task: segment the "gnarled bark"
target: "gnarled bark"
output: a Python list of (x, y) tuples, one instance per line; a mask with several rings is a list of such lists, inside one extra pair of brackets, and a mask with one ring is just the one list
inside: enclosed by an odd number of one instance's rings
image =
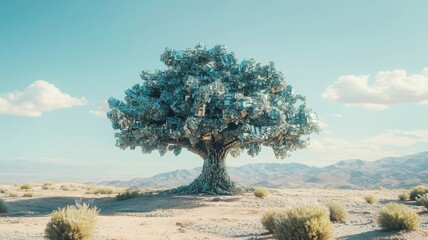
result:
[(214, 194), (223, 194), (228, 195), (237, 193), (240, 190), (233, 181), (232, 181), (227, 173), (225, 159), (225, 155), (217, 153), (210, 153), (204, 160), (203, 168), (201, 174), (189, 185), (180, 187), (176, 189), (178, 193), (186, 193), (193, 194), (197, 193)]

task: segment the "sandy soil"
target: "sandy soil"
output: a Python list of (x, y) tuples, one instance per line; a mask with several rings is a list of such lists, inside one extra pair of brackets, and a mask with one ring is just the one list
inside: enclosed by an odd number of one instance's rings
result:
[[(412, 232), (387, 232), (381, 231), (375, 220), (377, 212), (385, 204), (392, 201), (396, 201), (399, 190), (347, 190), (325, 189), (271, 189), (271, 194), (265, 199), (256, 198), (250, 193), (237, 196), (198, 196), (194, 195), (184, 196), (143, 196), (133, 199), (122, 201), (115, 200), (115, 194), (107, 195), (100, 195), (86, 194), (85, 185), (75, 185), (76, 190), (64, 191), (59, 189), (60, 185), (56, 183), (53, 190), (43, 190), (39, 184), (30, 190), (21, 190), (19, 186), (0, 186), (5, 192), (0, 194), (0, 198), (6, 200), (9, 206), (9, 211), (0, 215), (0, 239), (43, 239), (43, 233), (51, 211), (73, 203), (80, 198), (84, 201), (94, 200), (94, 205), (101, 209), (100, 215), (96, 224), (95, 239), (108, 239), (112, 240), (133, 239), (273, 239), (263, 228), (259, 220), (262, 214), (270, 208), (287, 208), (300, 201), (316, 201), (323, 203), (333, 200), (340, 202), (346, 207), (349, 216), (346, 222), (334, 224), (334, 234), (336, 239), (428, 239), (428, 211), (412, 202), (404, 202), (417, 212), (421, 218), (420, 230)], [(362, 197), (369, 194), (373, 194), (381, 201), (377, 204), (368, 205)], [(35, 197), (21, 197), (27, 191), (33, 192)], [(9, 191), (14, 192), (16, 196), (11, 197)]]

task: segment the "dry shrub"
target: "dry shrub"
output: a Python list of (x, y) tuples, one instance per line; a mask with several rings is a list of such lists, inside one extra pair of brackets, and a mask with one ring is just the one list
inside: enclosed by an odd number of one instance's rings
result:
[(77, 191), (78, 189), (79, 188), (75, 185), (71, 184), (64, 184), (60, 186), (60, 189), (64, 191)]
[(428, 209), (428, 194), (425, 194), (417, 198), (416, 199), (417, 203), (422, 206), (423, 206)]
[(407, 230), (409, 231), (418, 229), (420, 221), (418, 214), (408, 207), (402, 204), (394, 203), (389, 203), (383, 207), (379, 213), (378, 222), (381, 228), (387, 230), (396, 230), (398, 231), (403, 230)]
[(116, 193), (116, 190), (110, 187), (104, 186), (98, 186), (92, 185), (87, 188), (86, 194), (106, 194), (104, 195), (112, 194)]
[(330, 212), (330, 220), (333, 222), (341, 222), (347, 219), (347, 212), (344, 206), (341, 204), (337, 202), (330, 202), (325, 206), (327, 206)]
[(367, 203), (372, 204), (374, 204), (378, 202), (378, 199), (373, 195), (367, 195), (363, 197)]
[(141, 193), (141, 190), (137, 188), (131, 187), (133, 188), (129, 188), (122, 192), (116, 195), (116, 199), (119, 201), (127, 200), (130, 199), (138, 197)]
[(275, 238), (281, 240), (309, 239), (326, 240), (333, 239), (333, 227), (330, 221), (329, 212), (326, 207), (315, 204), (311, 204), (303, 203), (285, 212), (284, 215), (279, 216), (275, 226), (274, 235)]
[(19, 195), (17, 192), (13, 191), (9, 191), (7, 194), (11, 197), (18, 197)]
[(0, 199), (0, 213), (6, 213), (8, 209), (7, 203), (2, 199)]
[(36, 196), (34, 192), (27, 192), (23, 194), (23, 197), (29, 197), (27, 198), (35, 197)]
[(92, 239), (93, 234), (96, 221), (99, 211), (96, 207), (90, 207), (88, 204), (84, 203), (75, 206), (71, 205), (61, 209), (52, 212), (52, 216), (46, 227), (45, 232), (45, 237), (50, 240), (66, 239), (67, 240), (88, 240)]
[(413, 187), (410, 191), (409, 196), (410, 200), (417, 200), (415, 199), (419, 196), (425, 195), (423, 194), (428, 193), (428, 188), (427, 186), (419, 185), (420, 186)]
[(183, 221), (176, 222), (176, 226), (183, 228), (189, 227), (195, 224), (194, 223), (194, 222), (190, 220), (181, 220)]
[(406, 191), (401, 191), (398, 196), (399, 200), (402, 201), (407, 201), (409, 198), (409, 193)]
[(278, 209), (270, 209), (262, 216), (261, 220), (261, 224), (267, 229), (269, 233), (273, 233), (275, 228), (276, 222), (281, 215), (284, 215), (284, 210)]
[(24, 184), (20, 186), (20, 189), (25, 190), (31, 190), (33, 187), (33, 185), (28, 183), (29, 184)]
[(269, 190), (266, 188), (255, 188), (253, 192), (254, 196), (256, 196), (258, 198), (264, 198), (268, 196), (269, 194)]
[(53, 189), (53, 184), (49, 182), (45, 182), (47, 183), (43, 183), (42, 188), (44, 190), (49, 190)]

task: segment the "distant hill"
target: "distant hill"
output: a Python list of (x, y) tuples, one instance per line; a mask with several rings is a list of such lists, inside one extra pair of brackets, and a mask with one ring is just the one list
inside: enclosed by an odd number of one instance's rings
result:
[[(329, 186), (335, 188), (374, 188), (378, 187), (393, 188), (407, 188), (419, 184), (428, 184), (428, 152), (421, 153), (399, 157), (391, 157), (385, 158), (375, 161), (366, 161), (358, 159), (341, 161), (335, 164), (320, 168), (297, 163), (267, 163), (249, 164), (239, 167), (228, 167), (228, 171), (232, 179), (240, 184), (250, 186), (262, 186), (275, 188), (286, 187), (291, 188), (314, 187), (324, 187)], [(102, 182), (99, 184), (121, 187), (125, 187), (136, 186), (144, 188), (149, 187), (157, 188), (164, 187), (175, 187), (188, 184), (200, 174), (201, 167), (188, 170), (177, 170), (172, 172), (162, 173), (149, 178), (136, 178), (129, 181), (112, 181)]]

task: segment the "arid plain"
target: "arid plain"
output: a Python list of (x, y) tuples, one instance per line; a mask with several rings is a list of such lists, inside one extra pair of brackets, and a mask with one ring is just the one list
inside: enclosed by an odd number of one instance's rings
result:
[[(389, 202), (398, 202), (398, 195), (401, 190), (390, 190), (386, 189), (370, 190), (312, 189), (270, 189), (270, 195), (265, 198), (256, 198), (251, 192), (233, 196), (186, 195), (144, 195), (131, 199), (119, 201), (115, 198), (116, 193), (108, 194), (93, 194), (90, 190), (98, 187), (79, 184), (54, 184), (44, 191), (42, 184), (34, 184), (28, 189), (22, 189), (22, 185), (1, 185), (0, 197), (8, 203), (8, 213), (0, 213), (0, 239), (44, 239), (44, 230), (53, 210), (72, 204), (79, 200), (87, 202), (93, 200), (93, 205), (100, 209), (95, 231), (95, 239), (109, 239), (113, 240), (132, 239), (273, 239), (261, 225), (260, 218), (270, 208), (288, 208), (302, 201), (317, 201), (322, 204), (332, 201), (336, 201), (344, 205), (348, 214), (346, 221), (334, 224), (334, 239), (428, 239), (428, 210), (412, 201), (400, 202), (407, 205), (419, 214), (421, 221), (420, 230), (409, 232), (390, 232), (382, 231), (376, 221), (377, 214), (383, 205)], [(378, 204), (367, 204), (363, 197), (371, 194), (380, 200)]]

